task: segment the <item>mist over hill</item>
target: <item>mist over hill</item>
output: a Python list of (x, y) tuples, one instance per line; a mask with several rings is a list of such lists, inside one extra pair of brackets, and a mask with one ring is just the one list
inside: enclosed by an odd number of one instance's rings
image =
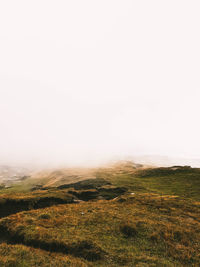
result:
[(44, 164), (40, 163), (36, 164), (35, 162), (31, 163), (22, 163), (14, 164), (7, 162), (7, 164), (0, 164), (0, 184), (8, 187), (15, 183), (20, 183), (28, 177), (32, 177), (32, 179), (37, 179), (41, 178), (47, 179), (49, 184), (53, 184), (57, 181), (61, 181), (66, 179), (72, 182), (82, 180), (80, 179), (93, 178), (94, 176), (94, 171), (98, 168), (105, 167), (112, 168), (112, 166), (121, 166), (129, 164), (133, 167), (137, 168), (142, 166), (147, 167), (169, 167), (175, 165), (196, 167), (200, 167), (200, 160), (198, 159), (175, 158), (171, 158), (166, 156), (152, 155), (142, 155), (138, 156), (134, 156), (114, 157), (108, 160), (93, 160), (91, 163), (89, 160), (78, 163), (80, 164), (68, 162), (64, 163), (52, 163)]

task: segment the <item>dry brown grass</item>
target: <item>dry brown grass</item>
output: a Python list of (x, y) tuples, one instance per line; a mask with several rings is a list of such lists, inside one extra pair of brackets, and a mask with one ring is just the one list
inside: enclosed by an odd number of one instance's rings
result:
[(81, 259), (70, 256), (62, 255), (64, 254), (46, 252), (45, 250), (31, 248), (23, 245), (9, 245), (5, 243), (1, 243), (3, 244), (0, 244), (0, 266), (3, 267), (36, 267), (40, 266), (47, 267), (69, 267), (67, 266), (74, 267), (78, 267), (76, 266), (85, 267), (92, 266), (92, 265), (85, 261)]
[[(160, 196), (156, 194), (137, 194), (134, 196), (126, 196), (110, 201), (103, 201), (82, 203), (73, 205), (60, 205), (45, 209), (19, 213), (6, 218), (2, 219), (0, 223), (1, 229), (6, 230), (9, 234), (10, 238), (16, 242), (21, 242), (30, 246), (34, 245), (39, 247), (42, 244), (48, 248), (53, 244), (59, 244), (68, 248), (69, 253), (88, 260), (96, 260), (92, 266), (118, 266), (122, 265), (129, 266), (145, 263), (149, 266), (198, 266), (200, 253), (200, 206), (198, 202), (190, 202), (171, 196)], [(81, 253), (80, 245), (90, 246), (88, 252), (91, 257), (85, 257), (84, 253)], [(99, 257), (92, 259), (92, 258), (98, 250)]]

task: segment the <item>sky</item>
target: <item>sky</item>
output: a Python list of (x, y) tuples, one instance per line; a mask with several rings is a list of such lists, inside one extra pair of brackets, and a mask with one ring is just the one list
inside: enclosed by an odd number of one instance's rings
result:
[(38, 164), (56, 164), (94, 162), (115, 157), (138, 155), (163, 155), (171, 157), (200, 158), (200, 126), (199, 122), (200, 106), (200, 1), (170, 0), (166, 1), (144, 0), (133, 1), (125, 0), (84, 0), (55, 1), (49, 0), (19, 1), (0, 1), (0, 162), (32, 162)]

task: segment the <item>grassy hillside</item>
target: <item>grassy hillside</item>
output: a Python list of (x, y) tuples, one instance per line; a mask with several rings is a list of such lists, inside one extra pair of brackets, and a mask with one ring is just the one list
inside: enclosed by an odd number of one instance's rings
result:
[[(0, 223), (0, 266), (143, 266), (200, 266), (200, 170), (187, 167), (155, 168), (145, 168), (128, 162), (102, 168), (92, 169), (92, 177), (85, 174), (84, 178), (77, 181), (69, 181), (65, 180), (63, 184), (57, 178), (57, 183), (52, 186), (47, 186), (47, 176), (45, 182), (39, 190), (34, 184), (25, 193), (22, 184), (18, 193), (13, 194), (13, 189), (3, 190), (0, 199), (1, 216)], [(72, 168), (70, 175), (73, 175)]]
[(144, 193), (150, 192), (151, 193), (166, 194), (177, 195), (184, 198), (197, 200), (200, 201), (200, 168), (181, 167), (161, 168), (145, 168), (133, 169), (125, 166), (119, 170), (100, 169), (96, 173), (96, 177), (106, 179), (112, 183), (117, 186), (127, 186), (130, 191)]

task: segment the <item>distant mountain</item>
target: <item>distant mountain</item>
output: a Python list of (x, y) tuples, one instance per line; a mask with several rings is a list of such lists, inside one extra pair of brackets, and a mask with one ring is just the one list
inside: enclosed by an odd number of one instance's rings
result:
[(131, 172), (134, 172), (136, 169), (145, 167), (141, 164), (137, 164), (131, 161), (114, 161), (104, 165), (98, 167), (88, 168), (62, 168), (46, 170), (41, 171), (33, 173), (29, 179), (27, 179), (27, 183), (28, 183), (39, 188), (44, 187), (55, 187), (60, 186), (64, 184), (76, 183), (77, 182), (88, 179), (96, 179), (97, 177), (97, 173), (101, 170), (105, 170), (106, 173), (112, 173), (114, 169), (115, 172), (120, 174), (124, 172), (124, 170)]

